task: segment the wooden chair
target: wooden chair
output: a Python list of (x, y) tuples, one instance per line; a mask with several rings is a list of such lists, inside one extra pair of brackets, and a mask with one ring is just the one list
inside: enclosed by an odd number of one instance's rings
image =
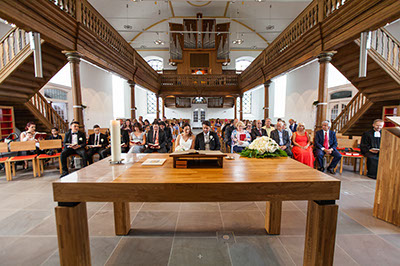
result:
[(359, 170), (360, 175), (363, 175), (363, 170), (364, 160), (365, 162), (364, 156), (359, 153), (358, 144), (358, 139), (351, 139), (339, 138), (338, 141), (338, 151), (341, 153), (342, 157), (340, 163), (340, 173), (342, 173), (343, 165), (344, 164), (346, 159), (351, 160), (354, 166), (354, 171), (356, 171), (357, 165), (357, 159), (360, 159)]
[[(40, 154), (37, 158), (37, 162), (38, 176), (40, 177), (41, 175), (44, 171), (44, 165), (43, 160), (50, 159), (58, 159), (59, 165), (60, 174), (62, 173), (62, 169), (60, 157), (62, 153), (55, 153), (54, 155)], [(41, 150), (58, 149), (62, 148), (62, 143), (61, 139), (57, 139), (55, 140), (43, 140), (39, 141), (39, 145)]]
[[(13, 178), (11, 177), (16, 175), (15, 167), (15, 163), (21, 161), (32, 161), (33, 175), (35, 178), (37, 174), (36, 163), (36, 159), (37, 155), (35, 154), (33, 155), (20, 156), (10, 157), (7, 163), (11, 164), (12, 170), (12, 176), (11, 175), (10, 178), (10, 182)], [(24, 142), (11, 142), (10, 145), (10, 152), (27, 151), (35, 151), (36, 149), (36, 142), (34, 141), (26, 141)]]
[[(0, 159), (0, 163), (4, 163), (6, 178), (7, 181), (10, 181), (11, 179), (11, 169), (9, 161), (8, 163), (9, 157), (3, 157), (1, 158)], [(7, 153), (8, 151), (8, 144), (3, 142), (4, 143), (0, 143), (0, 153)]]

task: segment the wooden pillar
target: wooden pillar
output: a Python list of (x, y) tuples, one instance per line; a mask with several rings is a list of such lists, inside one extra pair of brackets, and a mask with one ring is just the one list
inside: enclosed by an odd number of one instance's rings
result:
[(335, 201), (309, 201), (308, 204), (306, 231), (303, 265), (307, 266), (310, 265), (333, 265), (334, 252), (335, 248), (336, 230), (337, 225), (338, 207), (335, 203)]
[(165, 99), (166, 98), (162, 97), (162, 110), (161, 108), (162, 112), (162, 119), (165, 115)]
[(265, 226), (265, 228), (268, 234), (280, 234), (281, 225), (282, 205), (282, 201), (267, 201), (266, 204)]
[(58, 242), (60, 262), (60, 265), (91, 265), (90, 246), (88, 228), (87, 210), (85, 202), (74, 202), (70, 203), (59, 203), (59, 206), (55, 207), (55, 213), (57, 229)]
[(78, 52), (74, 51), (64, 52), (70, 65), (71, 75), (72, 94), (73, 102), (73, 108), (74, 120), (79, 122), (80, 126), (80, 130), (84, 131), (85, 130), (83, 118), (82, 94), (81, 92), (80, 71), (80, 60), (81, 56)]
[(264, 83), (264, 115), (264, 119), (265, 121), (268, 117), (269, 119), (269, 89), (271, 82), (272, 84), (271, 80), (269, 80)]
[(240, 116), (238, 117), (240, 117), (240, 121), (243, 121), (243, 95), (240, 95), (240, 108), (239, 112)]
[(159, 100), (159, 96), (160, 95), (156, 94), (156, 118), (159, 119), (160, 117), (160, 111)]
[(131, 79), (128, 83), (131, 89), (131, 120), (132, 122), (135, 118), (136, 120), (136, 115), (135, 98), (135, 84), (137, 84), (133, 81)]
[(327, 119), (327, 111), (328, 89), (328, 67), (334, 53), (335, 52), (322, 52), (318, 57), (320, 65), (319, 72), (319, 81), (318, 98), (317, 111), (316, 120), (315, 131), (320, 130), (322, 127), (321, 123)]
[(234, 119), (238, 118), (237, 117), (237, 97), (234, 97)]
[(114, 219), (115, 231), (116, 235), (127, 235), (129, 232), (131, 226), (129, 202), (115, 202), (113, 203), (114, 211)]

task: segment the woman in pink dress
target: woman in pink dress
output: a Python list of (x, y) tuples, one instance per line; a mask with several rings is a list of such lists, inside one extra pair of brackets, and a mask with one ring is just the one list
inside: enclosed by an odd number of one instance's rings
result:
[(294, 159), (298, 160), (298, 161), (311, 167), (314, 167), (314, 161), (315, 159), (313, 153), (312, 148), (310, 145), (310, 137), (305, 130), (305, 126), (304, 123), (298, 123), (297, 131), (293, 133), (292, 140), (293, 146), (292, 151)]

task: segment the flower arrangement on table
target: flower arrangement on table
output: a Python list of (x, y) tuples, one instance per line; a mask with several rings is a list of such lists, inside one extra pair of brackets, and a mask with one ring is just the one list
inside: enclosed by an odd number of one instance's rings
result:
[(187, 150), (184, 146), (180, 145), (178, 145), (175, 149), (175, 151), (186, 151)]
[(239, 154), (244, 157), (255, 158), (281, 157), (287, 157), (287, 156), (286, 152), (280, 149), (279, 150), (279, 145), (272, 139), (268, 137), (264, 136), (263, 136), (256, 139), (246, 148)]

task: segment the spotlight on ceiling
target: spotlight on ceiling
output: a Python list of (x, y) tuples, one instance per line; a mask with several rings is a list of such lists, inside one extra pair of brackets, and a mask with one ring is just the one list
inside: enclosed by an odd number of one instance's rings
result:
[(176, 66), (176, 62), (171, 62), (173, 61), (169, 62), (169, 65), (174, 66)]
[(262, 0), (254, 0), (257, 2), (262, 2)]
[(243, 39), (237, 39), (233, 41), (232, 42), (232, 43), (237, 45), (241, 45), (244, 41)]
[(230, 65), (230, 62), (223, 62), (222, 64), (223, 66), (227, 66)]
[(154, 39), (154, 43), (157, 45), (164, 45), (165, 44), (164, 41), (163, 41), (159, 39), (155, 40)]
[(130, 29), (134, 28), (130, 25), (127, 24), (123, 26), (124, 28), (124, 29), (128, 30), (132, 30)]
[(266, 25), (266, 30), (273, 30), (274, 29), (274, 25), (268, 25), (267, 27)]

